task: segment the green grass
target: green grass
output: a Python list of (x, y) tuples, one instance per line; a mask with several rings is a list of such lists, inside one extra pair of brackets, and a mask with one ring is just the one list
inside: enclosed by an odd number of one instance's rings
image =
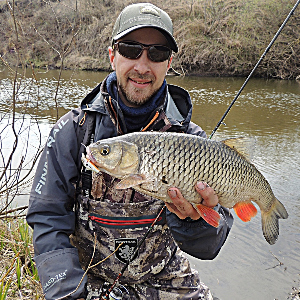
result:
[(1, 259), (0, 264), (0, 300), (9, 299), (44, 299), (42, 292), (36, 267), (32, 258), (33, 254), (32, 236), (32, 232), (24, 219), (20, 219), (16, 220), (12, 220), (7, 222), (0, 220), (0, 255)]

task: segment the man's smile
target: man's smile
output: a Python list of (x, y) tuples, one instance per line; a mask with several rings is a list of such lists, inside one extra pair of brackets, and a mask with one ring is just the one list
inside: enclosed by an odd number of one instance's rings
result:
[(147, 79), (132, 78), (128, 78), (131, 83), (136, 87), (141, 88), (143, 88), (151, 84), (152, 82), (151, 80)]

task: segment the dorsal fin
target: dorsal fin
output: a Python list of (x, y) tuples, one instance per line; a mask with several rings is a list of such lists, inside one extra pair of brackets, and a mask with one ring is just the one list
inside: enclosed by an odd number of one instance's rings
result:
[(244, 137), (238, 137), (240, 138), (235, 138), (227, 139), (220, 142), (222, 142), (226, 145), (232, 149), (233, 149), (249, 161), (251, 161), (253, 155), (255, 144), (255, 140), (254, 138)]

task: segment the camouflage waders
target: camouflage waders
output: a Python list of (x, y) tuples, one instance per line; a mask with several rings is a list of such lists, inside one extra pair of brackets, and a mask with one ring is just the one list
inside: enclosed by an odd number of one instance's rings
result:
[[(93, 179), (92, 197), (79, 195), (77, 208), (76, 235), (71, 236), (72, 244), (77, 247), (81, 264), (84, 269), (89, 265), (95, 244), (96, 249), (93, 261), (93, 265), (107, 257), (123, 242), (118, 251), (103, 262), (90, 270), (88, 274), (88, 282), (89, 300), (93, 296), (99, 296), (104, 281), (112, 284), (133, 252), (135, 247), (145, 234), (164, 204), (159, 200), (139, 194), (132, 189), (122, 190), (116, 190), (114, 187), (118, 180), (106, 174), (96, 174)], [(206, 299), (212, 299), (209, 289), (200, 282), (198, 273), (190, 267), (189, 261), (185, 257), (174, 241), (165, 220), (165, 214), (163, 213), (139, 250), (137, 255), (130, 263), (119, 282), (128, 292), (123, 293), (123, 299)]]

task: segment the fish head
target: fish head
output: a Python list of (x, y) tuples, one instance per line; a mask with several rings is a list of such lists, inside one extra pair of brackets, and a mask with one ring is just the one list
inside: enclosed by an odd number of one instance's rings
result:
[(138, 147), (133, 143), (112, 138), (112, 139), (101, 140), (88, 146), (87, 149), (87, 156), (100, 170), (105, 172), (116, 177), (121, 177), (125, 175), (132, 174), (136, 172), (138, 168), (139, 162)]

